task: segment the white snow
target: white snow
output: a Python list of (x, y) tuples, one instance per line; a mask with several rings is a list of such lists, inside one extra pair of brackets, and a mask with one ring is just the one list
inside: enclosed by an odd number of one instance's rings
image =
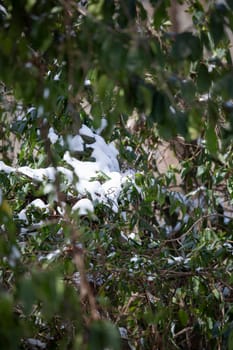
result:
[[(101, 136), (94, 133), (85, 125), (81, 125), (80, 134), (88, 136), (96, 140), (91, 144), (86, 145), (92, 150), (91, 158), (95, 159), (95, 161), (81, 161), (70, 155), (69, 151), (66, 151), (62, 159), (66, 163), (64, 166), (41, 168), (34, 169), (28, 166), (23, 166), (16, 169), (8, 166), (4, 162), (0, 161), (0, 170), (8, 174), (13, 172), (26, 176), (34, 181), (44, 182), (44, 194), (52, 194), (55, 190), (53, 183), (56, 177), (56, 172), (60, 173), (64, 176), (65, 180), (61, 190), (65, 191), (68, 185), (77, 190), (79, 196), (89, 196), (92, 201), (85, 199), (85, 201), (76, 203), (74, 209), (80, 207), (81, 212), (87, 212), (82, 205), (89, 203), (89, 208), (92, 213), (94, 210), (94, 206), (98, 203), (102, 203), (112, 208), (114, 212), (118, 212), (118, 199), (122, 189), (123, 184), (131, 178), (132, 182), (135, 175), (121, 173), (117, 158), (118, 152), (113, 143), (107, 144)], [(84, 141), (81, 135), (68, 136), (68, 143), (71, 151), (80, 151), (84, 149)], [(38, 199), (27, 206), (18, 213), (18, 218), (28, 224), (27, 215), (27, 208), (33, 205), (40, 208), (48, 208), (42, 201)], [(54, 129), (50, 126), (48, 137), (53, 144), (60, 140), (60, 136), (55, 133)]]
[(17, 172), (26, 176), (32, 179), (33, 180), (41, 182), (47, 179), (51, 181), (54, 181), (55, 179), (55, 169), (52, 167), (36, 169), (33, 169), (27, 166), (23, 166), (25, 167), (19, 167), (17, 170)]
[(0, 161), (0, 171), (2, 171), (8, 174), (9, 174), (15, 171), (15, 169), (13, 167), (9, 166), (8, 166), (2, 161)]
[(123, 327), (120, 327), (118, 328), (120, 333), (121, 338), (126, 339), (128, 339), (128, 336), (127, 329)]
[(151, 275), (150, 274), (147, 278), (147, 281), (152, 282), (157, 279), (156, 278), (156, 277)]
[(122, 219), (126, 222), (127, 220), (127, 216), (126, 211), (122, 211), (121, 214)]
[(48, 134), (48, 138), (49, 138), (51, 143), (54, 144), (56, 143), (59, 137), (55, 132), (53, 127), (50, 127), (49, 130)]
[(57, 169), (58, 171), (59, 172), (65, 176), (68, 182), (68, 183), (72, 183), (73, 179), (73, 172), (70, 170), (64, 167), (59, 166)]
[(125, 148), (127, 151), (132, 152), (133, 150), (134, 149), (130, 146), (126, 146)]
[(90, 86), (91, 85), (91, 81), (89, 79), (85, 79), (84, 84), (84, 86)]
[(84, 149), (83, 142), (84, 144), (82, 137), (79, 135), (77, 135), (73, 137), (70, 134), (67, 138), (68, 148), (69, 146), (70, 151), (77, 151), (82, 152)]
[(60, 80), (61, 72), (61, 71), (57, 73), (54, 77), (54, 81), (59, 81)]
[(133, 232), (129, 234), (128, 237), (130, 239), (135, 240), (136, 236), (137, 235)]
[(63, 148), (64, 144), (64, 140), (62, 136), (60, 136), (59, 139), (59, 143)]
[(204, 94), (199, 97), (199, 101), (201, 102), (205, 102), (209, 100), (209, 94), (205, 93), (207, 94)]
[(137, 263), (141, 260), (140, 259), (138, 255), (136, 253), (130, 260), (130, 262)]
[(21, 113), (23, 114), (18, 114), (16, 118), (17, 121), (26, 121), (25, 113)]
[(80, 135), (89, 136), (87, 137), (95, 138), (96, 135), (94, 134), (90, 128), (83, 124), (79, 131)]
[(229, 297), (231, 295), (231, 291), (228, 287), (224, 287), (222, 293), (224, 297)]
[(189, 263), (190, 262), (190, 258), (185, 258), (181, 256), (175, 257), (173, 256), (172, 255), (170, 259), (169, 257), (167, 261), (169, 265), (178, 264), (183, 264), (185, 265)]
[(173, 106), (171, 106), (170, 104), (169, 109), (172, 114), (176, 114), (176, 112)]
[(19, 212), (17, 216), (18, 216), (18, 219), (25, 222), (25, 224), (28, 224), (28, 221), (26, 213), (27, 211), (25, 207), (24, 209), (23, 209)]
[(107, 144), (106, 143), (102, 137), (98, 135), (95, 135), (96, 142), (89, 146), (87, 147), (92, 148), (93, 148), (92, 157), (95, 158), (97, 163), (99, 163), (100, 168), (103, 172), (108, 171), (115, 171), (120, 172), (119, 165), (117, 158), (118, 152), (113, 143)]
[(1, 4), (0, 6), (0, 10), (6, 17), (8, 14), (6, 10), (5, 7), (4, 8)]
[[(122, 188), (122, 184), (129, 178), (120, 173), (118, 162), (116, 158), (118, 153), (113, 144), (107, 145), (105, 142), (100, 136), (96, 135), (97, 139), (96, 143), (88, 147), (94, 148), (92, 156), (95, 154), (96, 162), (84, 161), (80, 161), (73, 157), (71, 157), (69, 151), (65, 152), (63, 159), (67, 163), (74, 169), (74, 173), (78, 176), (78, 180), (76, 184), (76, 188), (80, 195), (84, 195), (88, 193), (91, 197), (93, 201), (103, 203), (111, 207), (114, 212), (118, 212), (118, 198)], [(98, 179), (98, 175), (100, 176), (104, 173), (108, 179), (102, 185)], [(102, 151), (103, 148), (105, 152)]]
[(87, 198), (82, 198), (84, 199), (80, 199), (72, 208), (72, 210), (73, 212), (78, 210), (79, 211), (79, 215), (87, 215), (89, 213), (93, 213), (94, 211), (94, 207), (92, 202)]
[(37, 116), (38, 118), (42, 116), (44, 113), (44, 108), (41, 104), (41, 106), (39, 106), (37, 112)]
[(80, 161), (73, 157), (71, 157), (69, 151), (65, 152), (65, 153), (63, 157), (64, 161), (70, 165), (74, 170), (75, 174), (78, 176), (79, 180), (82, 179), (89, 181), (91, 178), (96, 177), (96, 174), (101, 170), (99, 166), (96, 162), (84, 161)]
[(38, 260), (40, 261), (44, 260), (51, 261), (53, 260), (61, 254), (61, 250), (60, 249), (56, 249), (56, 250), (44, 256), (40, 256)]
[(224, 103), (224, 104), (226, 108), (232, 109), (233, 107), (233, 101), (231, 100), (229, 100)]
[(33, 338), (29, 338), (25, 341), (31, 346), (36, 347), (42, 349), (46, 349), (47, 344), (45, 343), (40, 341), (40, 340)]
[(13, 245), (11, 249), (11, 251), (9, 255), (8, 261), (11, 266), (14, 267), (15, 267), (15, 266), (17, 262), (17, 260), (19, 260), (21, 256), (21, 254), (18, 248), (16, 247), (18, 246)]
[(27, 111), (28, 114), (33, 112), (37, 110), (36, 109), (35, 107), (30, 107)]
[(45, 88), (43, 93), (43, 97), (46, 99), (48, 99), (48, 98), (50, 94), (50, 90), (47, 88)]
[(27, 214), (27, 210), (33, 206), (40, 209), (45, 209), (45, 212), (48, 213), (49, 211), (49, 205), (44, 203), (40, 198), (34, 200), (30, 203), (18, 213), (18, 219), (24, 221), (25, 225), (26, 224), (30, 223), (28, 221)]
[(43, 193), (45, 194), (49, 194), (54, 193), (55, 189), (54, 185), (51, 183), (46, 183), (46, 184), (43, 189)]
[(102, 198), (103, 202), (108, 203), (110, 203), (111, 207), (114, 212), (117, 212), (118, 210), (118, 205), (117, 201), (121, 191), (122, 177), (120, 173), (116, 172), (112, 172), (111, 175), (111, 179), (105, 182), (102, 186), (104, 193), (104, 197)]
[(76, 183), (76, 188), (79, 193), (83, 195), (87, 194), (88, 193), (91, 197), (93, 201), (95, 201), (100, 202), (104, 195), (104, 193), (101, 185), (99, 181), (91, 181), (81, 180)]
[(37, 208), (42, 209), (48, 208), (48, 204), (47, 206), (42, 200), (38, 198), (38, 199), (33, 200), (29, 205), (29, 206), (33, 206)]
[(101, 123), (99, 128), (97, 130), (96, 128), (96, 132), (99, 136), (101, 134), (103, 130), (107, 127), (108, 124), (106, 118), (101, 118)]

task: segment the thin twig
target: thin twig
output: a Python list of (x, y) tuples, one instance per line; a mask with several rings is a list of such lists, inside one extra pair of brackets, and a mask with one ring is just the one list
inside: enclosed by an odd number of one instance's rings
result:
[(187, 332), (192, 330), (194, 328), (190, 326), (188, 327), (187, 327), (176, 333), (173, 337), (175, 338), (183, 334), (183, 333), (187, 333)]
[[(195, 226), (205, 219), (212, 217), (220, 217), (232, 219), (232, 218), (222, 214), (217, 213), (214, 213), (210, 214), (204, 215), (196, 220), (187, 231), (180, 236), (176, 238), (172, 238), (167, 240), (164, 242), (165, 244), (170, 242), (179, 241), (182, 239), (193, 230)], [(171, 236), (177, 233), (178, 232), (175, 232), (171, 234)]]

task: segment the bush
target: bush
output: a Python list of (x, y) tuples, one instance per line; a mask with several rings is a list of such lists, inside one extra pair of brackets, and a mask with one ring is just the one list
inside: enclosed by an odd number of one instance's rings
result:
[[(184, 1), (193, 20), (193, 28), (180, 34), (171, 32), (169, 1), (150, 1), (151, 14), (142, 1), (9, 1), (0, 6), (0, 67), (1, 93), (0, 108), (1, 112), (0, 211), (0, 314), (0, 348), (12, 349), (233, 349), (232, 288), (232, 192), (232, 68), (229, 33), (233, 30), (232, 2), (203, 5), (198, 1)], [(161, 167), (161, 153), (169, 151), (165, 172)]]

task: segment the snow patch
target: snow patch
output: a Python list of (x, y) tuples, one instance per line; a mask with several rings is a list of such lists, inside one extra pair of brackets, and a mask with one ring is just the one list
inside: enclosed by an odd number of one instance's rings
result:
[(74, 151), (83, 152), (84, 148), (83, 143), (84, 143), (82, 137), (79, 135), (77, 135), (73, 137), (69, 135), (67, 138), (67, 140), (68, 146), (70, 151)]
[(2, 171), (8, 174), (9, 174), (15, 171), (15, 169), (13, 167), (9, 166), (8, 166), (2, 161), (0, 161), (0, 171)]
[(47, 205), (40, 199), (36, 199), (32, 201), (29, 205), (29, 206), (33, 206), (40, 209), (44, 209), (46, 208), (47, 210), (48, 206), (49, 205)]
[(93, 148), (92, 157), (95, 158), (97, 163), (99, 163), (100, 169), (103, 171), (115, 171), (119, 172), (120, 171), (119, 164), (117, 158), (118, 152), (113, 143), (111, 143), (107, 145), (103, 138), (101, 136), (97, 135), (95, 137), (96, 141), (95, 143), (87, 147), (92, 148)]
[(85, 125), (83, 124), (79, 131), (80, 135), (87, 136), (93, 138), (95, 138), (96, 135), (92, 132), (92, 130)]
[(72, 210), (73, 212), (78, 210), (79, 211), (79, 215), (86, 215), (94, 212), (94, 207), (92, 202), (87, 198), (82, 198), (84, 199), (80, 199), (72, 208)]
[(48, 138), (49, 138), (51, 143), (54, 144), (56, 143), (59, 137), (58, 136), (55, 132), (53, 127), (50, 127), (49, 130), (48, 134)]
[(29, 338), (25, 341), (31, 346), (36, 347), (42, 349), (46, 349), (47, 344), (37, 339), (33, 338)]
[(47, 179), (51, 181), (54, 181), (55, 179), (55, 172), (56, 174), (55, 168), (51, 167), (46, 168), (34, 169), (33, 169), (27, 166), (25, 166), (17, 169), (17, 172), (30, 178), (33, 180), (37, 181), (42, 182)]
[(106, 118), (101, 118), (101, 123), (99, 128), (97, 130), (96, 128), (96, 132), (99, 136), (101, 134), (103, 130), (107, 127), (108, 124)]

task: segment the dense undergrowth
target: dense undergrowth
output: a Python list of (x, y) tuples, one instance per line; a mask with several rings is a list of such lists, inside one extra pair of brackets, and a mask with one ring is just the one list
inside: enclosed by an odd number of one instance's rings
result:
[[(233, 227), (232, 203), (233, 197), (232, 164), (232, 66), (228, 35), (233, 25), (232, 5), (230, 1), (220, 5), (210, 2), (206, 8), (198, 1), (185, 1), (194, 26), (184, 33), (172, 33), (167, 1), (151, 1), (150, 15), (141, 1), (108, 1), (83, 2), (5, 1), (0, 6), (0, 66), (1, 94), (0, 229), (0, 348), (5, 349), (162, 349), (233, 349), (233, 283), (232, 279)], [(161, 171), (160, 159), (164, 158), (165, 170)], [(168, 160), (167, 151), (175, 153)]]

